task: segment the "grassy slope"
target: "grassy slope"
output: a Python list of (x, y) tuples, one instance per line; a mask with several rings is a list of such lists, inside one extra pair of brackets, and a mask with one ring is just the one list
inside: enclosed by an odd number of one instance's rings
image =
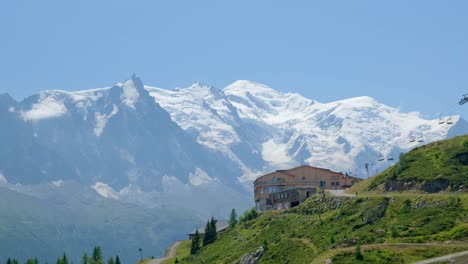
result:
[(449, 189), (458, 189), (459, 185), (468, 186), (468, 135), (464, 135), (447, 140), (440, 141), (416, 148), (405, 154), (401, 155), (399, 162), (373, 178), (369, 184), (368, 189), (374, 189), (391, 180), (403, 181), (408, 182), (423, 183), (439, 181), (449, 181)]
[(360, 242), (364, 256), (362, 263), (405, 263), (468, 249), (468, 194), (450, 193), (423, 194), (403, 192), (382, 194), (377, 191), (386, 180), (393, 179), (405, 181), (425, 182), (442, 178), (450, 180), (451, 185), (468, 185), (467, 166), (456, 157), (468, 152), (468, 136), (462, 136), (450, 140), (434, 143), (416, 149), (405, 155), (403, 167), (400, 163), (380, 174), (352, 188), (351, 193), (360, 192), (360, 198), (318, 196), (310, 198), (301, 206), (287, 211), (274, 211), (261, 214), (259, 218), (239, 225), (235, 229), (230, 229), (220, 235), (216, 243), (202, 249), (195, 257), (179, 257), (180, 263), (231, 263), (241, 258), (243, 254), (254, 251), (266, 241), (269, 248), (261, 259), (261, 263), (322, 263), (327, 258), (332, 258), (334, 263), (356, 263), (354, 255), (355, 243)]
[(189, 240), (185, 240), (184, 242), (183, 240), (176, 250), (175, 255), (175, 256), (176, 257), (170, 258), (162, 262), (162, 264), (170, 264), (174, 263), (176, 258), (179, 260), (183, 258), (188, 257), (190, 253), (191, 241)]
[[(354, 256), (354, 244), (358, 241), (362, 244), (366, 261), (374, 262), (378, 259), (401, 263), (468, 249), (468, 196), (415, 195), (411, 196), (398, 195), (394, 197), (372, 196), (365, 198), (312, 197), (301, 206), (288, 211), (276, 211), (264, 213), (260, 217), (229, 230), (220, 236), (217, 242), (203, 249), (194, 258), (178, 257), (181, 263), (230, 263), (239, 259), (244, 253), (253, 251), (267, 241), (268, 249), (262, 259), (261, 263), (309, 263), (313, 261), (335, 256), (335, 263), (344, 263)], [(448, 240), (455, 241), (448, 245), (443, 242)], [(429, 243), (426, 246), (411, 243)], [(396, 244), (389, 248), (388, 243)]]

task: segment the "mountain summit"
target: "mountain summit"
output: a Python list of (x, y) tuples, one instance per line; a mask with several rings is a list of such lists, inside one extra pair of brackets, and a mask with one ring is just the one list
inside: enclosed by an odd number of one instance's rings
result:
[(25, 184), (73, 179), (89, 186), (105, 186), (105, 193), (116, 199), (144, 194), (154, 199), (161, 192), (179, 197), (184, 193), (203, 190), (202, 197), (221, 196), (220, 189), (234, 197), (243, 196), (242, 204), (248, 206), (250, 198), (244, 193), (251, 188), (250, 182), (265, 172), (305, 164), (356, 174), (361, 177), (383, 170), (395, 162), (399, 154), (425, 143), (468, 132), (466, 122), (458, 116), (452, 116), (453, 124), (438, 124), (438, 120), (426, 120), (415, 114), (403, 113), (397, 109), (384, 105), (369, 97), (364, 96), (326, 103), (322, 103), (295, 93), (283, 93), (265, 85), (245, 80), (237, 81), (222, 90), (202, 83), (195, 83), (187, 88), (168, 90), (144, 85), (134, 74), (130, 79), (110, 87), (73, 92), (61, 91), (45, 91), (18, 102), (4, 95), (0, 101), (0, 108), (6, 143), (0, 152), (6, 159), (0, 159), (0, 171), (7, 182)]

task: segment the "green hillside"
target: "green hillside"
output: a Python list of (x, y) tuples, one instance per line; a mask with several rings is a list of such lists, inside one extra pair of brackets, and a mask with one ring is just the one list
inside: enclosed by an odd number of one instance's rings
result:
[(409, 152), (401, 155), (398, 163), (374, 177), (366, 190), (396, 191), (401, 190), (418, 190), (431, 193), (443, 191), (457, 191), (464, 186), (468, 188), (468, 134), (450, 139), (436, 142), (420, 147), (416, 148)]
[[(414, 150), (403, 156), (401, 162), (379, 175), (359, 184), (360, 197), (341, 197), (331, 196), (327, 193), (310, 197), (301, 205), (290, 210), (272, 211), (260, 214), (258, 218), (240, 224), (220, 234), (216, 242), (203, 248), (194, 256), (180, 255), (178, 259), (180, 263), (236, 263), (247, 253), (253, 253), (262, 246), (266, 249), (259, 263), (323, 263), (327, 258), (336, 263), (407, 263), (460, 251), (468, 250), (468, 194), (460, 191), (463, 185), (468, 186), (468, 173), (466, 157), (468, 150), (468, 135), (448, 140), (437, 142)], [(399, 186), (390, 181), (410, 183), (411, 187), (403, 190), (417, 189), (417, 192), (379, 192), (389, 186)], [(358, 245), (363, 259), (358, 259), (356, 252)], [(445, 192), (434, 193), (436, 190)]]

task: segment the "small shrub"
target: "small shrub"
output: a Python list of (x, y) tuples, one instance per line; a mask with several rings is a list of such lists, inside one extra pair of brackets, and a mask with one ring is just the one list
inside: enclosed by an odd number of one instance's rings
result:
[(263, 241), (263, 245), (264, 251), (267, 251), (268, 249), (268, 242), (266, 239)]
[(247, 210), (240, 218), (239, 222), (243, 223), (254, 219), (258, 217), (258, 214), (255, 208), (250, 208), (252, 209)]
[(399, 235), (398, 229), (394, 224), (391, 228), (391, 234), (392, 238), (394, 238), (399, 237), (400, 233)]
[(356, 260), (364, 260), (364, 257), (361, 251), (361, 247), (359, 242), (356, 246), (355, 252), (355, 256)]

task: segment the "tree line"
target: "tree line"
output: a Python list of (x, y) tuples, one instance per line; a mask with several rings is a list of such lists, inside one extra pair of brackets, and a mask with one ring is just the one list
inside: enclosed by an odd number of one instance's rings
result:
[[(99, 246), (95, 246), (92, 253), (90, 256), (85, 252), (81, 259), (80, 264), (122, 264), (118, 255), (114, 257), (110, 256), (106, 263), (103, 257), (101, 248)], [(72, 260), (71, 262), (65, 253), (62, 256), (58, 257), (55, 264), (74, 264)], [(31, 258), (26, 260), (25, 264), (39, 264), (39, 260), (36, 258)], [(5, 264), (19, 264), (19, 261), (15, 258), (8, 258)], [(45, 264), (49, 264), (46, 261)]]
[[(216, 241), (217, 237), (216, 221), (213, 217), (206, 223), (205, 230), (204, 234), (199, 234), (198, 230), (196, 230), (193, 238), (192, 239), (190, 253), (191, 255), (195, 255), (201, 248), (200, 243), (201, 239), (203, 247), (204, 247)], [(238, 219), (237, 214), (234, 208), (231, 211), (229, 218), (229, 227), (234, 228), (239, 222), (241, 223), (249, 221), (255, 219), (258, 215), (258, 214), (255, 208), (248, 210)]]

